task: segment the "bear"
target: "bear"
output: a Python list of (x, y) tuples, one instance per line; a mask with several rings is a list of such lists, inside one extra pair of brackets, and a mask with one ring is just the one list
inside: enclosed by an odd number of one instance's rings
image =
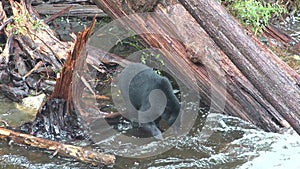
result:
[(125, 69), (123, 69), (119, 77), (119, 82), (118, 82), (122, 97), (125, 103), (127, 112), (126, 117), (127, 119), (131, 120), (133, 124), (137, 122), (140, 128), (149, 133), (157, 139), (163, 139), (161, 130), (160, 129), (160, 121), (163, 119), (168, 126), (173, 128), (174, 131), (177, 132), (180, 125), (181, 119), (176, 120), (179, 115), (180, 111), (180, 104), (178, 99), (175, 95), (171, 84), (169, 80), (165, 77), (159, 75), (151, 68), (143, 64), (137, 63), (133, 63), (128, 65)]

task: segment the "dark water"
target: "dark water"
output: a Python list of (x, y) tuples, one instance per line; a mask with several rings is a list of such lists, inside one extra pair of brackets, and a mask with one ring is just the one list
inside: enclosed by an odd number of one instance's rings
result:
[[(197, 119), (192, 129), (189, 134), (177, 138), (169, 137), (162, 141), (153, 140), (138, 149), (129, 144), (115, 141), (121, 134), (110, 137), (98, 143), (98, 148), (110, 148), (109, 153), (120, 154), (120, 150), (129, 154), (138, 154), (141, 158), (134, 158), (121, 156), (117, 156), (116, 164), (112, 168), (149, 168), (153, 169), (162, 168), (206, 168), (216, 169), (239, 168), (243, 169), (250, 168), (266, 169), (276, 168), (280, 169), (284, 168), (295, 169), (300, 168), (298, 161), (300, 158), (300, 137), (292, 131), (288, 131), (284, 134), (268, 133), (260, 130), (248, 123), (236, 118), (218, 114), (210, 114), (202, 130), (199, 129), (200, 119)], [(76, 168), (96, 168), (70, 159), (59, 157), (52, 157), (51, 153), (27, 147), (18, 146), (13, 144), (9, 145), (5, 140), (0, 141), (0, 168), (31, 168), (55, 168), (59, 169)], [(11, 117), (8, 115), (13, 115), (15, 124), (28, 120), (33, 116), (28, 109), (14, 112), (13, 114), (9, 112), (15, 109), (15, 104), (1, 101), (0, 104), (1, 109), (0, 114), (1, 119), (9, 121)], [(171, 145), (170, 149), (161, 153), (157, 152)], [(113, 148), (118, 147), (118, 149)]]

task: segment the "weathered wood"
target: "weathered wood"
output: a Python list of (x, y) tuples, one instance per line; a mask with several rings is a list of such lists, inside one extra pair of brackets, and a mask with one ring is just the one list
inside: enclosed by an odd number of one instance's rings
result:
[[(18, 22), (14, 22), (14, 29), (11, 29), (10, 35), (13, 36), (13, 31), (18, 32), (18, 36), (20, 39), (20, 43), (25, 44), (30, 44), (28, 45), (23, 45), (26, 50), (32, 58), (38, 58), (38, 56), (42, 57), (43, 56), (45, 60), (49, 60), (52, 64), (56, 66), (56, 68), (61, 68), (61, 63), (56, 59), (66, 59), (68, 52), (71, 47), (69, 43), (59, 41), (54, 35), (55, 34), (46, 24), (41, 21), (30, 16), (35, 14), (28, 12), (32, 10), (30, 4), (26, 5), (24, 0), (20, 3), (10, 0), (10, 5), (11, 3), (14, 18), (21, 20)], [(53, 48), (57, 42), (60, 44), (59, 48)], [(39, 53), (36, 52), (35, 48), (40, 48)], [(26, 7), (27, 6), (31, 9), (27, 9)]]
[[(32, 75), (36, 71), (47, 64), (55, 68), (60, 69), (62, 65), (62, 61), (68, 56), (63, 67), (52, 94), (40, 108), (35, 119), (20, 126), (18, 130), (28, 134), (19, 133), (0, 127), (0, 138), (9, 139), (18, 143), (55, 151), (54, 153), (76, 158), (76, 159), (96, 165), (110, 165), (114, 163), (115, 159), (114, 155), (105, 155), (74, 146), (35, 137), (36, 136), (42, 137), (54, 140), (66, 141), (79, 139), (80, 140), (88, 140), (89, 138), (86, 129), (82, 123), (78, 113), (81, 111), (74, 102), (80, 100), (82, 92), (84, 86), (75, 77), (75, 65), (83, 70), (86, 66), (86, 43), (96, 22), (95, 17), (90, 27), (79, 33), (73, 48), (72, 44), (61, 42), (55, 37), (53, 32), (40, 20), (31, 16), (34, 15), (29, 4), (25, 4), (24, 0), (19, 3), (11, 0), (10, 2), (15, 19), (10, 24), (14, 25), (8, 33), (7, 31), (8, 41), (6, 48), (7, 52), (1, 54), (1, 71), (0, 75), (1, 79), (0, 90), (9, 97), (18, 101), (22, 99), (23, 95), (27, 95), (28, 89), (32, 85), (28, 85), (28, 80)], [(78, 90), (77, 95), (72, 92)], [(3, 17), (1, 22), (4, 23)], [(70, 49), (73, 49), (71, 53)]]
[[(80, 120), (79, 114), (85, 114), (81, 108), (80, 99), (82, 97), (82, 93), (84, 85), (81, 81), (81, 78), (76, 78), (83, 76), (86, 65), (85, 61), (87, 56), (85, 46), (88, 39), (92, 31), (94, 25), (96, 21), (94, 19), (90, 27), (82, 32), (78, 33), (78, 35), (74, 46), (74, 50), (70, 52), (68, 57), (62, 69), (60, 76), (56, 81), (55, 87), (53, 92), (42, 107), (38, 112), (34, 121), (26, 123), (19, 128), (26, 133), (31, 133), (35, 135), (41, 135), (46, 138), (67, 140), (70, 139), (87, 139), (89, 138), (86, 132), (87, 132)], [(79, 70), (75, 69), (78, 68)]]
[(200, 2), (192, 0), (180, 0), (180, 1), (200, 25), (201, 25), (214, 41), (224, 52), (234, 64), (253, 85), (256, 88), (266, 101), (270, 103), (281, 116), (295, 129), (298, 134), (300, 134), (300, 107), (298, 106), (300, 103), (300, 89), (296, 82), (296, 77), (300, 77), (273, 53), (253, 37), (251, 38), (246, 33), (226, 11), (215, 1), (204, 0)]
[(67, 12), (59, 16), (63, 16), (90, 17), (95, 17), (93, 16), (102, 17), (107, 17), (107, 15), (100, 9), (96, 7), (98, 6), (92, 5), (88, 5), (70, 4), (43, 4), (35, 6), (34, 7), (40, 15), (54, 15), (67, 8), (70, 8)]
[[(82, 140), (89, 139), (86, 129), (80, 119), (79, 114), (85, 114), (81, 108), (80, 100), (84, 86), (80, 79), (76, 78), (77, 76), (82, 77), (87, 63), (85, 61), (87, 56), (86, 49), (86, 43), (96, 22), (95, 18), (89, 28), (84, 30), (78, 34), (73, 51), (68, 53), (69, 55), (62, 69), (61, 76), (57, 79), (53, 93), (39, 110), (35, 118), (32, 122), (28, 122), (19, 127), (21, 131), (46, 138), (63, 140), (78, 139)], [(100, 154), (70, 145), (66, 145), (43, 139), (39, 139), (29, 135), (17, 135), (16, 139), (22, 136), (20, 141), (27, 144), (35, 147), (44, 148), (51, 150), (55, 150), (55, 153), (71, 156), (82, 161), (91, 163), (94, 165), (112, 165), (116, 158), (112, 155), (108, 155)], [(75, 68), (79, 68), (79, 70)]]
[[(189, 86), (197, 91), (199, 91), (203, 101), (207, 104), (212, 103), (216, 111), (240, 117), (255, 124), (263, 129), (267, 131), (279, 131), (279, 127), (287, 127), (291, 126), (299, 132), (299, 128), (297, 110), (296, 104), (299, 100), (299, 89), (293, 79), (298, 76), (269, 50), (262, 46), (257, 46), (258, 41), (253, 42), (247, 34), (217, 2), (200, 1), (194, 2), (193, 6), (186, 4), (185, 5), (189, 13), (184, 10), (183, 6), (172, 1), (165, 1), (165, 4), (174, 5), (166, 7), (158, 3), (154, 11), (172, 17), (165, 20), (146, 13), (142, 16), (136, 15), (130, 18), (129, 22), (124, 23), (126, 19), (120, 21), (126, 28), (129, 27), (142, 37), (149, 46), (159, 48), (170, 63), (172, 63), (174, 72)], [(115, 0), (111, 1), (99, 0), (95, 0), (96, 4), (113, 18), (117, 19), (137, 12), (131, 7), (135, 4), (128, 4)], [(156, 36), (159, 35), (169, 35), (175, 33), (179, 38), (175, 39), (168, 36)], [(220, 98), (211, 98), (211, 91), (215, 91)], [(188, 74), (184, 71), (186, 67), (190, 67), (193, 73)], [(283, 100), (283, 94), (288, 95), (287, 100)], [(154, 34), (140, 34), (144, 32), (154, 32)], [(240, 36), (234, 36), (235, 40), (229, 38), (232, 34)], [(226, 104), (223, 108), (223, 101), (226, 96)], [(285, 86), (290, 86), (293, 93), (288, 92), (289, 88)], [(195, 76), (197, 83), (191, 81)], [(256, 50), (256, 55), (253, 55), (252, 50)], [(292, 118), (287, 112), (296, 116)], [(275, 79), (277, 75), (281, 79)], [(200, 10), (204, 11), (200, 15)], [(271, 77), (265, 75), (275, 75)], [(292, 96), (295, 100), (290, 100)], [(183, 4), (188, 2), (181, 1)], [(196, 11), (192, 8), (197, 7)], [(277, 103), (275, 99), (279, 99)], [(269, 68), (272, 73), (269, 73)], [(260, 60), (262, 56), (264, 59)]]
[(269, 25), (264, 29), (264, 33), (268, 33), (269, 35), (270, 36), (275, 39), (285, 44), (285, 45), (289, 45), (291, 43), (296, 43), (292, 38), (283, 32), (278, 29), (273, 25), (269, 24), (271, 25)]
[(29, 146), (36, 148), (44, 149), (53, 152), (53, 156), (59, 155), (67, 157), (70, 157), (82, 162), (94, 165), (95, 166), (105, 166), (103, 165), (109, 166), (114, 164), (115, 160), (115, 156), (113, 155), (109, 155), (91, 150), (85, 149), (81, 147), (76, 146), (62, 143), (32, 136), (32, 135), (17, 132), (1, 127), (0, 128), (0, 139), (5, 140), (5, 139), (10, 140), (10, 144), (14, 143)]
[[(5, 3), (5, 9), (7, 9), (10, 4), (12, 11), (11, 19), (6, 19), (4, 10), (1, 11), (3, 16), (1, 19), (1, 23), (3, 23), (1, 32), (5, 33), (1, 35), (1, 42), (6, 40), (6, 44), (4, 50), (0, 55), (0, 69), (1, 73), (0, 78), (0, 82), (2, 85), (0, 90), (5, 90), (9, 93), (4, 94), (12, 100), (17, 100), (19, 101), (28, 95), (29, 89), (34, 89), (37, 93), (44, 89), (41, 87), (45, 85), (45, 78), (52, 79), (56, 78), (54, 70), (60, 70), (62, 67), (62, 60), (66, 59), (68, 52), (73, 48), (71, 43), (62, 42), (55, 37), (54, 31), (50, 30), (48, 26), (40, 20), (34, 17), (34, 13), (30, 13), (31, 9), (30, 5), (26, 5), (24, 0), (19, 3), (16, 1), (10, 1)], [(11, 94), (7, 88), (16, 88), (16, 90), (11, 90)], [(23, 93), (13, 91), (18, 90), (23, 90)], [(49, 85), (48, 88), (52, 88)], [(13, 98), (9, 96), (15, 96)]]

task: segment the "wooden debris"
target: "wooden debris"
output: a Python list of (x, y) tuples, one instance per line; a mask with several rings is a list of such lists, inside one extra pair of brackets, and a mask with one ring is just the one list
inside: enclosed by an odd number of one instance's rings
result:
[[(67, 16), (86, 17), (96, 17), (94, 16), (101, 17), (107, 17), (107, 15), (100, 9), (95, 5), (88, 5), (70, 4), (42, 4), (34, 7), (38, 12), (39, 14), (44, 15), (55, 15), (59, 14), (59, 16)], [(63, 13), (59, 13), (62, 11), (64, 11)]]
[[(269, 104), (269, 108), (271, 105), (274, 109), (265, 114), (261, 114), (260, 116), (267, 116), (271, 113), (271, 118), (278, 119), (281, 115), (284, 119), (278, 121), (282, 126), (286, 126), (287, 122), (300, 135), (300, 108), (297, 103), (300, 101), (300, 90), (293, 76), (297, 76), (295, 71), (289, 67), (273, 53), (259, 42), (254, 36), (249, 36), (236, 23), (234, 19), (231, 19), (223, 8), (222, 8), (214, 1), (210, 1), (196, 2), (192, 0), (180, 0), (180, 1), (195, 19), (200, 26), (204, 28), (209, 35), (224, 52), (233, 63), (258, 91), (262, 96), (264, 102)], [(206, 18), (210, 18), (213, 17), (218, 17), (217, 22)]]
[[(72, 43), (62, 42), (55, 37), (55, 33), (41, 20), (35, 17), (35, 13), (31, 13), (31, 6), (23, 0), (20, 3), (12, 0), (6, 2), (4, 7), (1, 11), (2, 18), (1, 19), (1, 40), (7, 41), (4, 49), (0, 56), (0, 79), (1, 83), (0, 90), (5, 90), (4, 95), (13, 101), (20, 100), (28, 95), (31, 89), (38, 93), (44, 90), (46, 87), (50, 89), (52, 87), (46, 84), (45, 80), (56, 78), (56, 73), (53, 71), (59, 71), (62, 67), (63, 61), (67, 56), (69, 51), (73, 48)], [(4, 8), (7, 9), (9, 4), (12, 10), (12, 14), (11, 19), (6, 19)], [(23, 90), (23, 92), (15, 92), (19, 90)], [(8, 89), (14, 89), (12, 90), (6, 90)]]
[[(34, 121), (26, 123), (19, 128), (26, 133), (30, 133), (36, 135), (42, 135), (46, 138), (67, 140), (72, 139), (89, 139), (89, 138), (83, 123), (80, 122), (79, 114), (86, 114), (80, 106), (82, 105), (80, 101), (82, 94), (83, 88), (85, 87), (80, 77), (84, 77), (84, 69), (86, 66), (86, 58), (87, 56), (85, 46), (91, 32), (95, 23), (95, 18), (90, 27), (82, 32), (79, 32), (76, 40), (74, 50), (70, 52), (68, 57), (63, 67), (59, 78), (57, 78), (54, 90), (45, 103), (42, 107), (38, 112)], [(75, 76), (76, 73), (79, 76)], [(76, 68), (81, 69), (77, 70)]]
[[(10, 139), (17, 143), (54, 151), (54, 154), (59, 154), (74, 158), (95, 165), (113, 165), (115, 158), (113, 155), (106, 155), (70, 145), (59, 143), (51, 140), (58, 140), (66, 142), (72, 140), (85, 140), (90, 141), (85, 126), (80, 117), (80, 114), (84, 114), (84, 110), (81, 107), (80, 99), (84, 87), (88, 87), (80, 80), (84, 78), (84, 68), (86, 68), (86, 44), (89, 37), (95, 24), (96, 20), (94, 19), (90, 27), (82, 32), (78, 34), (75, 44), (62, 42), (55, 37), (53, 31), (43, 22), (35, 17), (30, 4), (25, 4), (24, 0), (19, 3), (16, 1), (10, 0), (14, 17), (11, 23), (11, 27), (7, 33), (9, 42), (6, 48), (9, 55), (1, 55), (1, 79), (6, 80), (5, 77), (8, 77), (4, 84), (0, 84), (0, 91), (13, 100), (20, 101), (32, 86), (28, 84), (29, 80), (41, 76), (36, 74), (36, 71), (46, 70), (47, 75), (52, 74), (48, 69), (62, 69), (60, 76), (57, 80), (53, 93), (40, 108), (35, 119), (20, 126), (18, 130), (28, 134), (24, 134), (1, 128), (0, 133), (2, 138)], [(44, 139), (34, 137), (36, 136), (43, 137)], [(75, 73), (81, 78), (76, 78)], [(66, 58), (65, 64), (62, 66), (63, 62)], [(52, 67), (45, 67), (50, 64)], [(76, 71), (76, 66), (80, 69)]]
[(54, 14), (53, 14), (49, 17), (45, 19), (44, 20), (45, 23), (50, 23), (48, 22), (52, 21), (57, 18), (68, 12), (73, 6), (71, 5), (69, 6), (68, 6), (60, 11)]
[(3, 141), (3, 139), (9, 140), (10, 144), (13, 143), (29, 146), (42, 149), (48, 150), (52, 152), (53, 152), (53, 156), (60, 155), (65, 157), (69, 157), (85, 163), (91, 164), (94, 166), (110, 166), (114, 164), (115, 160), (115, 156), (102, 153), (76, 146), (68, 144), (65, 144), (58, 142), (45, 139), (36, 137), (31, 135), (17, 132), (1, 127), (0, 128), (0, 137)]

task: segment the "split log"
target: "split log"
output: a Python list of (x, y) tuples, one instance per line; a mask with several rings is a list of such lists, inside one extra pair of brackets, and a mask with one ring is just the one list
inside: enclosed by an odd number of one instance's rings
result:
[[(217, 112), (222, 112), (230, 115), (237, 116), (254, 124), (267, 131), (273, 131), (278, 132), (281, 127), (292, 127), (300, 134), (299, 116), (299, 112), (300, 91), (298, 82), (299, 76), (297, 74), (247, 31), (240, 27), (238, 23), (215, 1), (203, 0), (205, 1), (189, 1), (181, 0), (181, 4), (177, 4), (173, 1), (165, 1), (161, 4), (154, 0), (146, 3), (153, 3), (152, 7), (155, 7), (154, 11), (169, 17), (168, 19), (160, 19), (164, 17), (153, 17), (153, 13), (144, 13), (145, 18), (138, 14), (131, 18), (130, 15), (140, 11), (143, 1), (131, 1), (127, 3), (116, 0), (109, 1), (101, 0), (94, 0), (94, 2), (110, 16), (115, 19), (123, 17), (129, 18), (126, 22), (119, 21), (124, 27), (129, 28), (142, 37), (147, 44), (151, 47), (159, 48), (167, 59), (174, 67), (174, 72), (183, 79), (186, 84), (197, 91), (199, 91), (203, 101), (207, 104), (211, 103)], [(180, 38), (176, 39), (163, 35), (169, 35), (175, 33)], [(189, 66), (192, 70), (192, 74), (186, 74), (185, 70)], [(211, 98), (211, 91), (217, 93), (213, 96), (221, 96), (219, 97)], [(223, 100), (226, 96), (226, 103), (223, 108)], [(197, 83), (192, 80), (195, 76)], [(145, 32), (151, 32), (146, 35)]]
[[(84, 68), (87, 66), (85, 61), (87, 56), (85, 46), (87, 40), (92, 30), (95, 23), (95, 19), (91, 25), (89, 29), (85, 29), (82, 33), (80, 32), (77, 37), (73, 51), (69, 53), (69, 55), (62, 69), (60, 76), (56, 81), (55, 87), (53, 92), (51, 96), (47, 98), (47, 100), (43, 106), (39, 110), (34, 121), (26, 123), (19, 128), (26, 133), (30, 133), (34, 135), (39, 135), (45, 138), (57, 139), (62, 140), (77, 139), (81, 140), (88, 139), (88, 134), (86, 133), (86, 129), (80, 120), (79, 114), (85, 114), (82, 112), (75, 112), (83, 110), (79, 107), (81, 105), (79, 100), (82, 96), (83, 87), (84, 87), (83, 83), (81, 82), (81, 78), (76, 78), (77, 76), (81, 77), (84, 72)], [(80, 68), (80, 70), (76, 70), (75, 67)]]

